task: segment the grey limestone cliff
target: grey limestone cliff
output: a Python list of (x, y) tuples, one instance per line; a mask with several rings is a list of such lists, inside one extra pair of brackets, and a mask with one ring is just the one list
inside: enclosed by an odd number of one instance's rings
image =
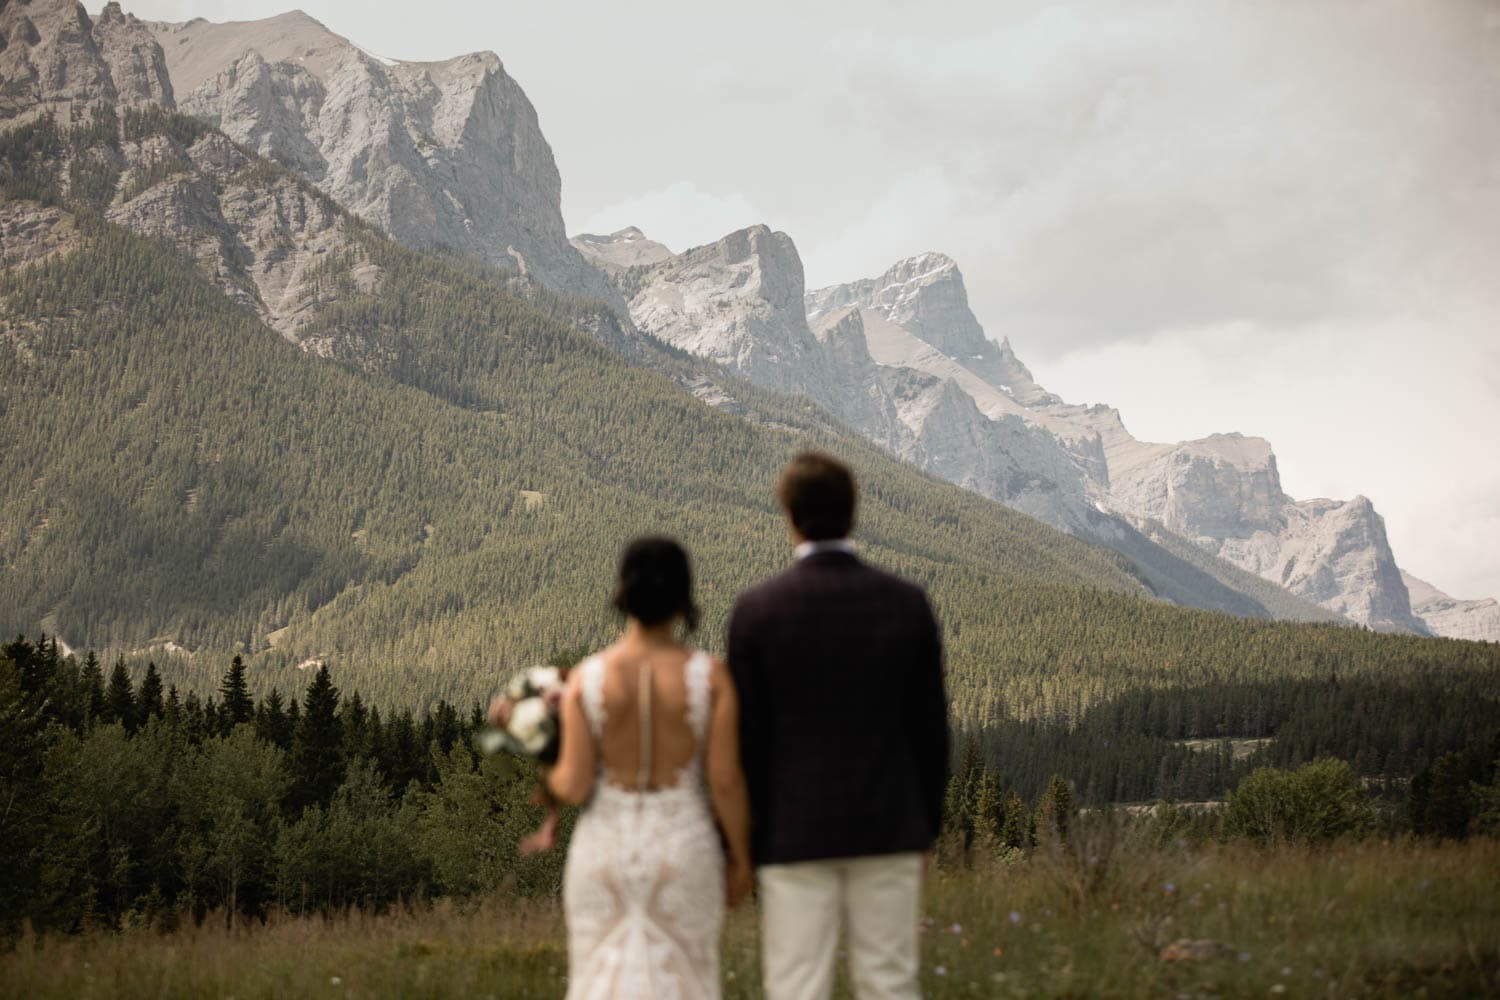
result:
[(531, 102), (494, 53), (474, 53), (439, 62), (408, 62), (375, 57), (298, 10), (261, 21), (212, 23), (200, 18), (183, 24), (150, 25), (165, 55), (180, 109), (212, 124), (252, 150), (281, 162), (353, 212), (411, 247), (444, 247), (519, 273), (551, 289), (608, 302), (624, 310), (617, 292), (567, 241), (560, 210), (561, 178)]
[(95, 21), (77, 0), (15, 0), (0, 4), (0, 122), (49, 113), (67, 124), (88, 106), (102, 102), (123, 105), (155, 103), (170, 107), (174, 98), (161, 52), (139, 21), (123, 13), (118, 3), (110, 3)]
[[(810, 292), (805, 302), (812, 317), (839, 306), (862, 310), (873, 354), (885, 364), (908, 366), (952, 381), (993, 421), (1017, 420), (1052, 437), (1076, 465), (1078, 475), (1053, 477), (1101, 512), (1126, 518), (1137, 529), (1159, 538), (1163, 530), (1332, 613), (1376, 628), (1421, 632), (1428, 627), (1412, 610), (1381, 519), (1367, 499), (1296, 501), (1282, 491), (1273, 452), (1265, 440), (1230, 434), (1176, 444), (1142, 443), (1127, 431), (1118, 412), (1106, 406), (1073, 406), (1039, 386), (1006, 340), (998, 345), (987, 338), (969, 309), (957, 265), (941, 254), (926, 254), (898, 263), (879, 277)], [(1107, 531), (1098, 539), (1111, 545)]]

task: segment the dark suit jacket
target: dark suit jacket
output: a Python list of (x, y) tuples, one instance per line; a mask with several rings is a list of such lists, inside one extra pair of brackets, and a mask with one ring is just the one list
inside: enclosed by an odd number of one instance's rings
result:
[(923, 590), (843, 552), (828, 551), (801, 558), (791, 569), (743, 594), (732, 611), (727, 657), (740, 696), (742, 756), (749, 789), (754, 863), (769, 864), (927, 850), (939, 832), (948, 761), (948, 733), (940, 632)]

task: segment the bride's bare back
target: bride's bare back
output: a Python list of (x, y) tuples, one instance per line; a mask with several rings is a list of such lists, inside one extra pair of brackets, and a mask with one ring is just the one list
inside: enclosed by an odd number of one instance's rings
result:
[(700, 749), (690, 718), (693, 702), (687, 689), (687, 661), (695, 654), (683, 647), (651, 647), (623, 641), (603, 651), (602, 715), (604, 721), (597, 745), (599, 760), (611, 784), (629, 790), (653, 790), (677, 785), (682, 772), (696, 759)]

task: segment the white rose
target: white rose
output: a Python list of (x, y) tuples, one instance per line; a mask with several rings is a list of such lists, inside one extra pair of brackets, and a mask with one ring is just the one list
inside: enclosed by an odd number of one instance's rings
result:
[(533, 690), (540, 695), (561, 684), (561, 671), (555, 667), (546, 666), (544, 667), (531, 667), (527, 673), (527, 680)]
[(517, 703), (513, 708), (509, 724), (506, 729), (528, 753), (535, 754), (540, 753), (545, 747), (550, 738), (550, 714), (543, 700), (539, 698), (530, 698)]
[(527, 675), (525, 671), (521, 671), (511, 677), (505, 688), (505, 697), (512, 702), (518, 702), (529, 696), (527, 689)]

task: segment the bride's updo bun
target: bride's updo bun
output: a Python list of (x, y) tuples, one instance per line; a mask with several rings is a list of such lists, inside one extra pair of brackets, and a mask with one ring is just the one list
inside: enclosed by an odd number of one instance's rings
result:
[(657, 625), (681, 614), (689, 631), (697, 629), (699, 611), (692, 598), (692, 578), (687, 552), (673, 539), (662, 537), (644, 537), (631, 542), (622, 556), (613, 604), (618, 610), (648, 626)]

